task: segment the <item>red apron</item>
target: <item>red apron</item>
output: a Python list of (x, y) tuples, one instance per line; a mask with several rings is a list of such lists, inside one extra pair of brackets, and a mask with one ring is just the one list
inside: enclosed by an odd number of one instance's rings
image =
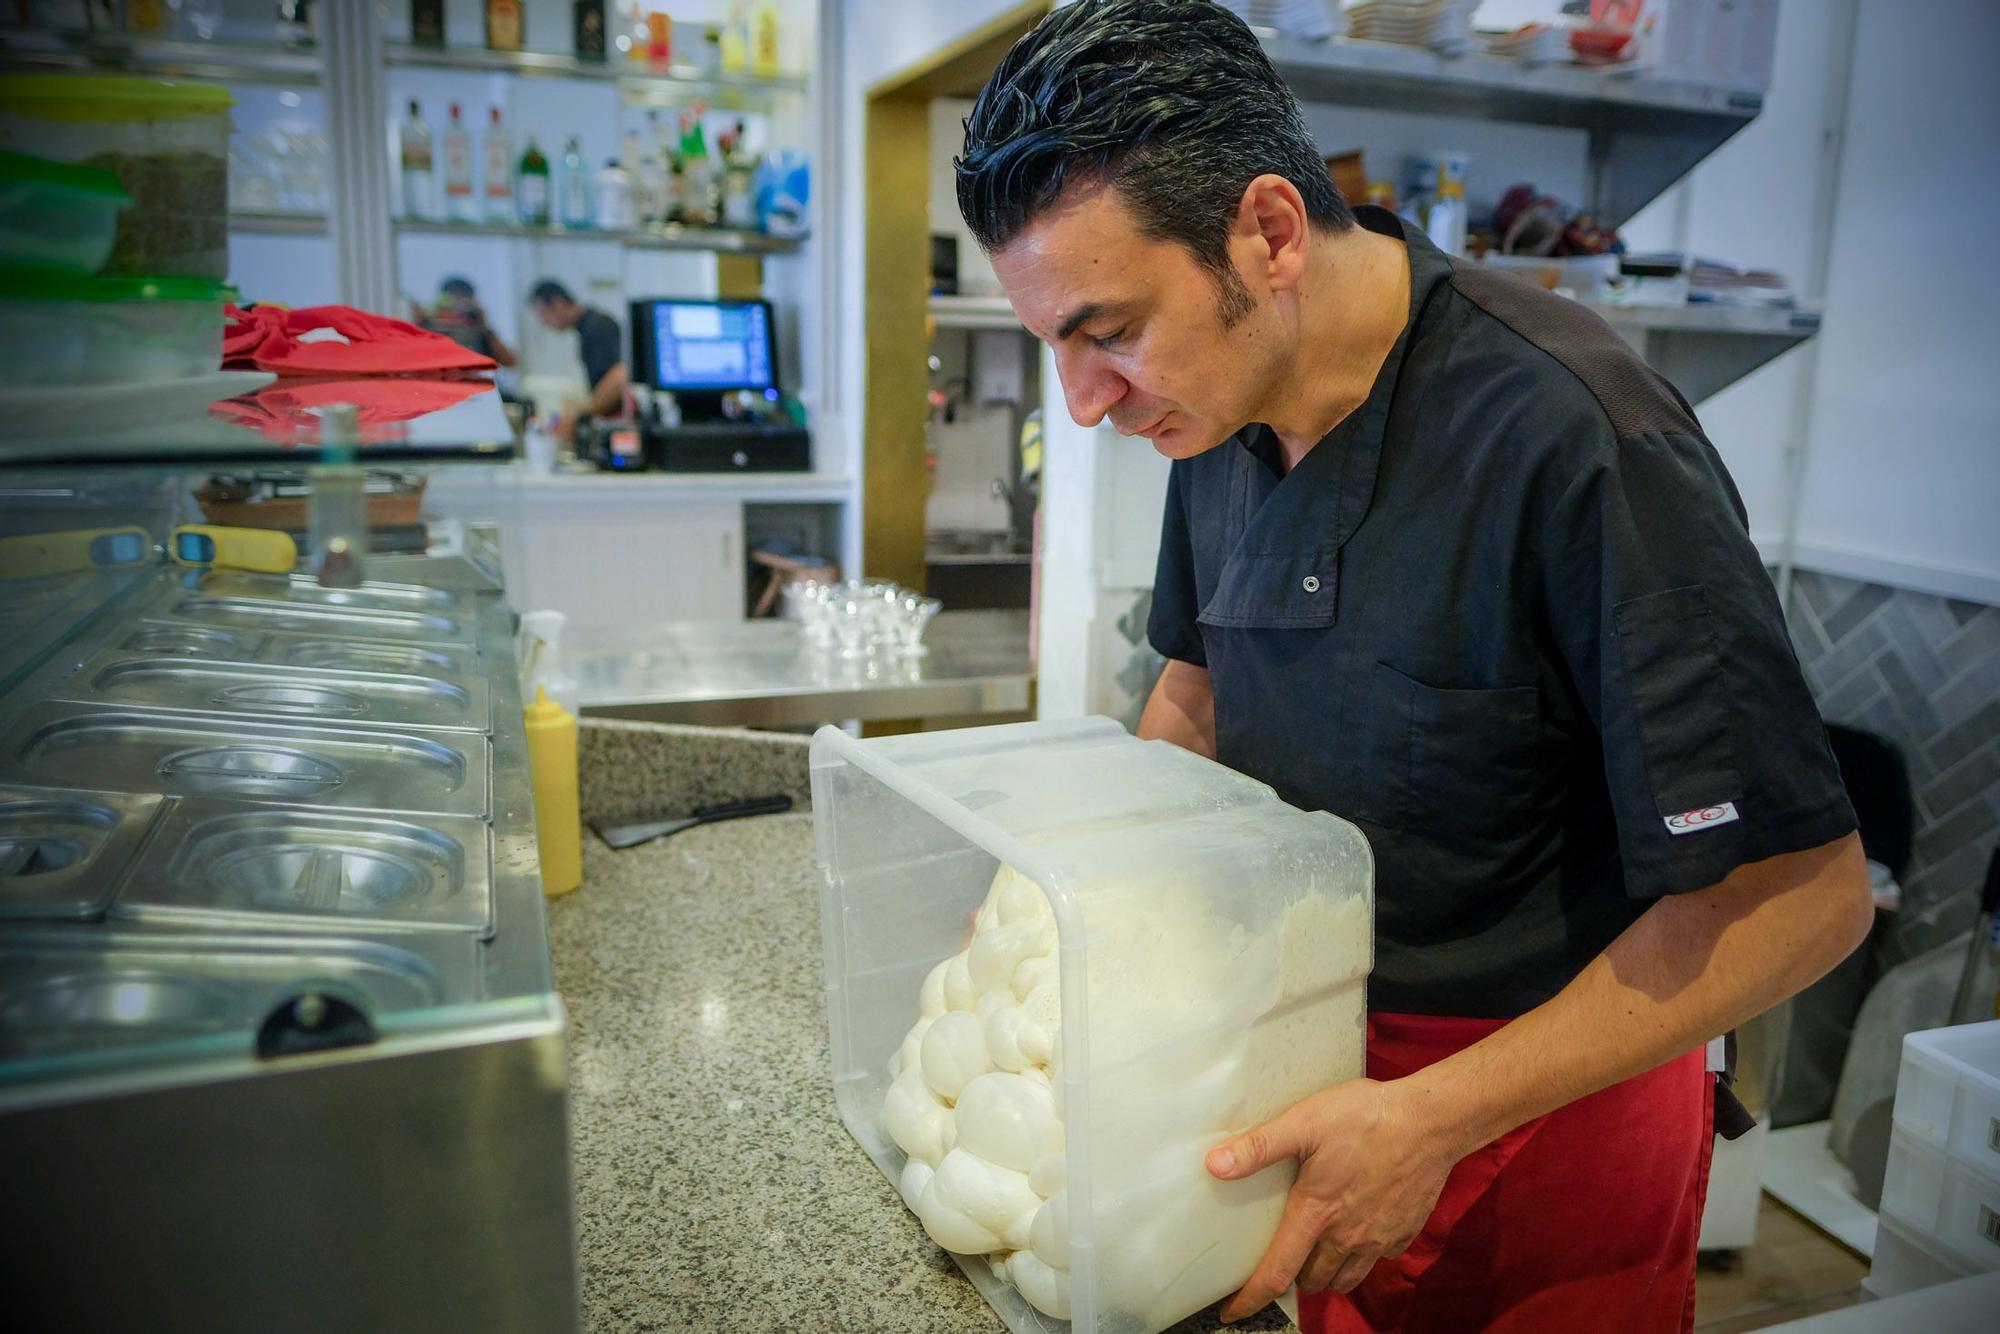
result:
[[(1380, 1262), (1351, 1294), (1300, 1294), (1301, 1323), (1306, 1334), (1468, 1334), (1473, 1331), (1545, 1334), (1607, 1330), (1660, 1334), (1692, 1331), (1696, 1246), (1713, 1145), (1713, 1079), (1700, 1049), (1527, 1123), (1455, 1166), (1422, 1234), (1401, 1257)], [(1375, 1013), (1369, 1018), (1367, 1074), (1382, 1082), (1405, 1076), (1482, 1039), (1505, 1021)]]

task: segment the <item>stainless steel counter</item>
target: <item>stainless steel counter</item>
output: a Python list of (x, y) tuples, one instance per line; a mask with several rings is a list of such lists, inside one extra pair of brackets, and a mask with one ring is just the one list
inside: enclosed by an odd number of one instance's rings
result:
[(806, 643), (799, 624), (786, 620), (669, 623), (638, 631), (586, 632), (564, 641), (564, 659), (578, 680), (582, 712), (593, 716), (710, 725), (782, 725), (1014, 713), (1028, 709), (1033, 672), (1028, 652), (1029, 623), (1027, 611), (946, 611), (938, 616), (926, 634), (927, 655), (917, 658), (878, 657), (850, 660)]

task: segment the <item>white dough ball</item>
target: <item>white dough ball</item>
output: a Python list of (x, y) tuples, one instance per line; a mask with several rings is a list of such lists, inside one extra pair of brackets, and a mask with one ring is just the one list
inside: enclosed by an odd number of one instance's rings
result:
[[(985, 1023), (985, 1039), (990, 1056), (999, 1070), (1021, 1072), (1034, 1067), (1035, 1061), (1022, 1050), (1023, 1029), (1029, 1022), (1026, 1013), (1009, 1000), (991, 1007), (991, 1012), (983, 1016)], [(986, 1000), (1002, 993), (991, 993), (982, 999), (982, 1007)]]
[(920, 1054), (923, 1078), (932, 1090), (947, 1103), (955, 1100), (966, 1084), (993, 1068), (986, 1046), (983, 1027), (975, 1014), (962, 1010), (953, 1010), (935, 1020), (921, 1041)]
[(899, 1183), (899, 1189), (906, 1206), (913, 1212), (917, 1211), (924, 1194), (936, 1174), (932, 1165), (919, 1158), (912, 1156), (906, 1161)]
[(935, 1017), (926, 1016), (919, 1019), (908, 1032), (901, 1045), (898, 1054), (898, 1071), (915, 1067), (920, 1064), (922, 1039), (935, 1022)]
[(1029, 1177), (1031, 1188), (1045, 1200), (1062, 1190), (1066, 1183), (1066, 1153), (1058, 1151), (1042, 1155), (1030, 1170)]
[(1010, 981), (1011, 988), (1017, 1000), (1024, 1001), (1046, 981), (1051, 981), (1057, 977), (1057, 965), (1053, 955), (1041, 954), (1023, 959), (1016, 967)]
[(1065, 1188), (1052, 1194), (1036, 1212), (1030, 1228), (1030, 1243), (1033, 1254), (1053, 1269), (1067, 1272), (1069, 1255), (1067, 1193)]
[(944, 1013), (948, 1008), (944, 990), (946, 974), (951, 961), (947, 959), (940, 961), (929, 973), (920, 987), (919, 1012), (921, 1017), (934, 1018)]
[[(1028, 1184), (1026, 1174), (995, 1165), (960, 1147), (946, 1154), (924, 1198), (927, 1209), (933, 1201), (944, 1210), (963, 1217), (1005, 1243), (1008, 1250), (1027, 1246), (1034, 1216), (1041, 1203)], [(948, 1249), (959, 1249), (941, 1238), (933, 1237)], [(999, 1244), (985, 1250), (1003, 1249)]]
[(1070, 1320), (1069, 1280), (1068, 1275), (1049, 1266), (1032, 1251), (1022, 1250), (1009, 1258), (1008, 1277), (1032, 1306), (1053, 1319)]
[(1030, 879), (1008, 868), (1010, 875), (1000, 887), (997, 899), (997, 915), (1000, 925), (1010, 925), (1025, 921), (1045, 921), (1053, 927), (1053, 913), (1042, 890)]
[(912, 1065), (901, 1072), (886, 1092), (883, 1113), (885, 1126), (892, 1140), (908, 1155), (934, 1166), (942, 1160), (946, 1151), (945, 1135), (951, 1113), (925, 1082), (921, 1067)]
[(1026, 1175), (1040, 1157), (1059, 1148), (1062, 1134), (1050, 1089), (1019, 1074), (997, 1071), (969, 1081), (960, 1092), (954, 1111), (957, 1130), (957, 1146), (1001, 1167)]
[(968, 951), (970, 978), (978, 991), (1011, 990), (1012, 979), (1020, 964), (1029, 958), (1045, 955), (1053, 933), (1053, 925), (1037, 919), (979, 929), (975, 932)]
[(947, 961), (943, 984), (943, 994), (947, 1009), (953, 1011), (971, 1011), (976, 1003), (978, 994), (970, 978), (968, 956), (962, 952)]
[(1000, 1238), (952, 1207), (939, 1196), (937, 1179), (933, 1179), (920, 1199), (916, 1212), (926, 1232), (936, 1244), (953, 1253), (969, 1255), (982, 1255), (1001, 1249)]

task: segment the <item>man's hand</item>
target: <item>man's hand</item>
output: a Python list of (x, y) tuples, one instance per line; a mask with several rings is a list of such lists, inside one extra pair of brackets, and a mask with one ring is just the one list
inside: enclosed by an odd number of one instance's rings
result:
[(1244, 1287), (1221, 1308), (1223, 1320), (1236, 1320), (1262, 1309), (1296, 1280), (1302, 1291), (1351, 1291), (1379, 1259), (1401, 1254), (1418, 1235), (1436, 1203), (1455, 1158), (1439, 1136), (1429, 1131), (1397, 1084), (1356, 1079), (1313, 1094), (1273, 1120), (1211, 1150), (1206, 1163), (1211, 1174), (1226, 1181), (1244, 1177), (1291, 1156), (1299, 1159), (1299, 1172), (1272, 1245)]

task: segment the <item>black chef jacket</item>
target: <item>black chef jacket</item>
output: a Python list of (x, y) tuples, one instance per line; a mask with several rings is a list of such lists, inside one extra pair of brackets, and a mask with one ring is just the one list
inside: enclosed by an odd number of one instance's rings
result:
[(1172, 469), (1149, 637), (1160, 653), (1210, 670), (1219, 761), (1272, 785), (1288, 802), (1355, 821), (1375, 851), (1377, 933), (1370, 1008), (1393, 1012), (1512, 1018), (1555, 994), (1661, 895), (1704, 889), (1744, 863), (1824, 844), (1854, 829), (1854, 817), (1733, 483), (1685, 402), (1590, 311), (1516, 279), (1452, 260), (1383, 209), (1360, 209), (1362, 226), (1405, 242), (1411, 270), (1410, 319), (1366, 401), (1281, 478), (1275, 437), (1259, 424)]

